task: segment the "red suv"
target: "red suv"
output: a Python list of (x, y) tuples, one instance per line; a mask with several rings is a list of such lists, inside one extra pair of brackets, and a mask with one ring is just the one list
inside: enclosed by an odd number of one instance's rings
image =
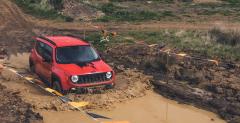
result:
[(93, 47), (88, 43), (80, 39), (70, 36), (48, 36), (44, 37), (40, 37), (34, 38), (35, 42), (36, 42), (34, 47), (31, 51), (31, 54), (29, 60), (30, 69), (35, 73), (43, 80), (45, 84), (62, 93), (65, 94), (71, 90), (75, 90), (84, 89), (91, 87), (95, 87), (97, 86), (110, 88), (114, 86), (115, 74), (111, 67), (103, 61)]

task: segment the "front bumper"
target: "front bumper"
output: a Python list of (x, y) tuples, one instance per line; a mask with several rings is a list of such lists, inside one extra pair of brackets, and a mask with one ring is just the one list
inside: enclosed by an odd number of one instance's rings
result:
[(107, 83), (102, 84), (87, 86), (76, 86), (70, 89), (70, 92), (73, 93), (78, 93), (93, 92), (100, 92), (104, 90), (113, 88), (115, 85), (115, 83), (113, 82), (109, 82)]
[(100, 82), (89, 83), (77, 84), (73, 83), (69, 80), (67, 83), (67, 88), (63, 89), (66, 90), (73, 90), (75, 88), (76, 89), (89, 88), (101, 86), (110, 85), (114, 86), (115, 84), (115, 78), (114, 76), (111, 80)]

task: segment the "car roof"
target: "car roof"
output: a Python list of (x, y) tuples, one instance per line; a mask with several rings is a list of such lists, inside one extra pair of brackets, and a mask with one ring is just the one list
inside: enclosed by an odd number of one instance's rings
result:
[(44, 36), (44, 38), (42, 38), (40, 37), (39, 39), (49, 42), (49, 43), (53, 44), (58, 47), (71, 46), (84, 45), (88, 45), (90, 44), (78, 38), (76, 38), (72, 36)]

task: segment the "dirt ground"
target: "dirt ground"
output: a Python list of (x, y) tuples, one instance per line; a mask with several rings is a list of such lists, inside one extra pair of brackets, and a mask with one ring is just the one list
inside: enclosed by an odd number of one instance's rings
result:
[(187, 58), (178, 58), (174, 56), (169, 56), (164, 53), (160, 52), (161, 45), (155, 45), (153, 48), (146, 44), (138, 44), (131, 45), (127, 44), (123, 44), (110, 49), (107, 53), (112, 55), (109, 57), (109, 61), (115, 61), (115, 64), (124, 64), (128, 68), (137, 68), (144, 71), (145, 74), (154, 76), (153, 80), (153, 84), (155, 88), (155, 91), (167, 97), (178, 101), (184, 103), (190, 103), (197, 106), (210, 110), (219, 114), (220, 116), (229, 121), (236, 119), (239, 119), (240, 113), (240, 102), (239, 97), (240, 93), (240, 78), (239, 74), (240, 70), (239, 64), (235, 63), (224, 62), (217, 66), (210, 62), (202, 61), (200, 60), (205, 58), (201, 57), (196, 60)]
[[(155, 122), (161, 121), (161, 123), (173, 123), (177, 122), (182, 121), (186, 123), (190, 123), (198, 118), (199, 123), (212, 123), (213, 121), (217, 123), (224, 123), (224, 121), (220, 119), (212, 113), (188, 106), (185, 106), (176, 102), (168, 100), (164, 98), (153, 92), (150, 82), (153, 78), (150, 76), (145, 75), (141, 72), (130, 68), (128, 69), (123, 68), (123, 66), (119, 66), (116, 68), (117, 72), (117, 79), (116, 88), (113, 90), (109, 90), (105, 92), (92, 94), (81, 94), (77, 95), (73, 94), (66, 95), (75, 101), (89, 101), (90, 105), (84, 109), (85, 110), (103, 115), (120, 121), (127, 120), (133, 123), (137, 122), (139, 123), (143, 123), (147, 121), (154, 123)], [(31, 109), (40, 113), (45, 123), (60, 122), (66, 123), (70, 121), (73, 123), (85, 120), (88, 123), (92, 122), (81, 116), (81, 113), (76, 111), (72, 108), (58, 100), (56, 97), (52, 96), (38, 88), (21, 79), (14, 74), (7, 70), (2, 71), (2, 81), (0, 81), (2, 85), (6, 86), (9, 91), (15, 93), (24, 100), (24, 102), (31, 104)], [(28, 52), (23, 54), (11, 55), (9, 59), (4, 64), (18, 70), (22, 74), (29, 76), (27, 65)], [(141, 114), (145, 116), (145, 121), (138, 118)], [(180, 114), (185, 114), (180, 117), (176, 117)], [(62, 117), (57, 119), (55, 116)], [(187, 117), (192, 116), (192, 119)]]
[[(66, 95), (71, 99), (75, 101), (86, 101), (91, 104), (86, 109), (102, 109), (112, 108), (114, 103), (126, 101), (133, 98), (140, 97), (144, 96), (146, 91), (147, 90), (151, 89), (150, 81), (151, 77), (143, 74), (137, 70), (131, 69), (124, 69), (119, 66), (119, 70), (120, 68), (122, 72), (118, 72), (116, 78), (116, 85), (115, 89), (108, 90), (103, 92), (99, 92), (99, 94), (81, 94), (77, 95), (73, 94)], [(21, 79), (12, 73), (8, 70), (4, 69), (2, 72), (2, 78), (3, 80), (1, 84), (5, 85), (9, 89), (20, 92), (20, 94), (25, 101), (33, 104), (35, 109), (40, 109), (61, 111), (72, 110), (65, 107), (70, 107), (64, 104), (60, 101), (56, 100), (56, 98), (46, 94), (41, 90), (37, 88), (31, 87), (34, 86)], [(4, 64), (19, 71), (19, 72), (28, 76), (33, 76), (28, 71), (28, 59), (29, 53), (22, 53), (24, 54), (11, 55), (7, 61)]]
[[(186, 59), (177, 59), (174, 57), (167, 57), (159, 52), (159, 45), (152, 47), (145, 45), (130, 45), (122, 44), (108, 50), (104, 54), (105, 59), (112, 65), (117, 72), (117, 85), (114, 90), (110, 90), (96, 94), (86, 94), (78, 95), (70, 94), (67, 96), (76, 101), (89, 101), (90, 105), (85, 109), (90, 111), (95, 110), (109, 110), (117, 108), (115, 104), (145, 96), (148, 90), (154, 90), (160, 94), (183, 103), (191, 104), (208, 110), (216, 113), (229, 122), (235, 123), (239, 123), (240, 115), (240, 80), (239, 73), (240, 71), (239, 64), (228, 62), (220, 66), (216, 66), (212, 64)], [(113, 23), (107, 24), (98, 23), (94, 24), (65, 23), (41, 20), (36, 19), (22, 13), (16, 5), (7, 0), (2, 0), (0, 3), (0, 33), (0, 56), (10, 56), (6, 60), (4, 64), (18, 70), (24, 75), (36, 77), (28, 72), (28, 51), (30, 50), (32, 42), (30, 39), (34, 35), (49, 34), (80, 33), (83, 29), (90, 30), (96, 30), (96, 28), (89, 25), (102, 25), (113, 30), (126, 30), (133, 29), (150, 30), (166, 28), (175, 29), (207, 29), (211, 28), (216, 24), (220, 24), (216, 22), (196, 24), (188, 23), (178, 23), (170, 22), (162, 23), (150, 22), (150, 24), (141, 23), (129, 26), (127, 23), (117, 24)], [(7, 119), (2, 119), (6, 122), (12, 118), (22, 122), (27, 120), (42, 121), (42, 117), (32, 111), (64, 111), (62, 112), (74, 110), (54, 97), (47, 94), (39, 89), (17, 77), (8, 71), (4, 69), (0, 81), (0, 97), (11, 97), (9, 98), (2, 98), (4, 102), (16, 102), (8, 108), (21, 111), (16, 113), (6, 109), (0, 104), (1, 111), (8, 112), (9, 115), (2, 115)], [(226, 25), (227, 28), (234, 28), (239, 27), (239, 23), (231, 23), (221, 22), (220, 25)]]
[(16, 123), (14, 122), (23, 123), (42, 123), (43, 121), (43, 119), (41, 115), (37, 113), (35, 113), (32, 109), (32, 105), (28, 103), (25, 103), (19, 95), (18, 96), (19, 92), (17, 91), (11, 91), (7, 90), (5, 86), (0, 85), (0, 92), (1, 90), (0, 97), (0, 103), (1, 101), (0, 108), (0, 122), (3, 123)]

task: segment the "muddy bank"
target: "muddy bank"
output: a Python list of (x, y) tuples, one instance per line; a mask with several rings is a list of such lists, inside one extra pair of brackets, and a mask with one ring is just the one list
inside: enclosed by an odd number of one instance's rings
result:
[(128, 68), (136, 68), (142, 70), (145, 74), (150, 75), (154, 77), (153, 83), (156, 91), (165, 96), (173, 99), (183, 103), (190, 103), (197, 106), (202, 107), (211, 111), (218, 113), (222, 117), (228, 121), (238, 120), (240, 116), (240, 77), (239, 75), (240, 69), (237, 64), (231, 64), (227, 63), (223, 65), (219, 66), (212, 63), (206, 62), (199, 60), (195, 60), (183, 58), (177, 58), (173, 56), (169, 56), (164, 53), (160, 52), (161, 45), (150, 46), (145, 44), (135, 44), (131, 45), (127, 44), (123, 44), (112, 48), (105, 52), (106, 59), (110, 62), (110, 61), (114, 61), (115, 66), (119, 65), (123, 65)]
[(0, 108), (0, 122), (3, 123), (8, 123), (10, 122), (15, 123), (13, 122), (22, 123), (42, 123), (43, 118), (39, 115), (41, 114), (35, 113), (32, 109), (32, 105), (26, 103), (19, 97), (18, 92), (11, 91), (7, 90), (5, 86), (0, 85), (0, 103), (1, 101)]

